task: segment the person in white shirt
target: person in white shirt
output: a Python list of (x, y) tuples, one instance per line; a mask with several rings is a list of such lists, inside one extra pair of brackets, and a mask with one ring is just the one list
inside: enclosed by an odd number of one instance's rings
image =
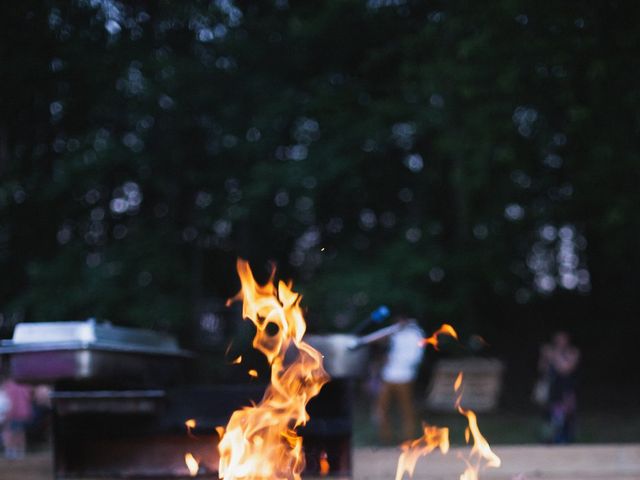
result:
[(389, 418), (389, 411), (396, 401), (401, 413), (403, 439), (413, 438), (416, 426), (416, 418), (414, 402), (414, 385), (424, 353), (422, 342), (425, 335), (416, 320), (403, 315), (394, 315), (394, 321), (402, 327), (389, 338), (389, 348), (386, 360), (381, 371), (381, 377), (382, 383), (376, 405), (376, 416), (378, 421), (380, 440), (384, 443), (390, 443), (393, 439), (392, 430)]

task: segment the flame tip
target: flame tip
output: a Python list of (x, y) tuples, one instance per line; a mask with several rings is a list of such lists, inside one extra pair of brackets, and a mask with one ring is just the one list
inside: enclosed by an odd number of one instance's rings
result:
[(184, 457), (185, 463), (189, 472), (190, 476), (194, 477), (198, 474), (199, 468), (199, 461), (189, 452), (187, 453), (186, 453)]
[(451, 325), (444, 323), (429, 337), (425, 338), (420, 342), (422, 346), (430, 345), (437, 351), (439, 351), (439, 335), (446, 335), (458, 340), (458, 335), (454, 328)]

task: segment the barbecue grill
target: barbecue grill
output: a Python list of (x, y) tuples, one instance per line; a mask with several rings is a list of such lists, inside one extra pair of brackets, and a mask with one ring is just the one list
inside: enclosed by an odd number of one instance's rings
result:
[[(266, 386), (257, 384), (201, 386), (189, 384), (184, 378), (193, 353), (180, 349), (174, 337), (147, 330), (118, 327), (91, 319), (86, 321), (19, 324), (15, 327), (13, 339), (0, 343), (0, 353), (9, 356), (12, 375), (18, 381), (31, 384), (52, 383), (54, 474), (56, 478), (143, 477), (183, 477), (189, 475), (183, 457), (188, 451), (201, 461), (199, 475), (217, 477), (217, 437), (213, 427), (226, 425), (233, 411), (261, 399)], [(351, 457), (353, 380), (362, 374), (367, 349), (349, 350), (353, 343), (352, 335), (309, 336), (307, 340), (325, 355), (326, 367), (332, 379), (307, 406), (311, 419), (302, 430), (306, 459), (305, 476), (319, 474), (321, 457), (327, 459), (331, 467), (329, 475), (336, 477), (350, 477), (352, 469)], [(184, 422), (192, 417), (198, 426), (188, 435)]]
[(64, 384), (100, 383), (105, 384), (114, 383), (121, 387), (128, 384), (136, 386), (167, 385), (179, 380), (184, 372), (185, 360), (191, 358), (192, 354), (179, 348), (175, 339), (168, 335), (148, 330), (120, 327), (90, 319), (85, 321), (29, 323), (21, 323), (15, 326), (13, 339), (0, 342), (0, 353), (10, 355), (11, 376), (18, 382), (35, 384), (42, 383)]

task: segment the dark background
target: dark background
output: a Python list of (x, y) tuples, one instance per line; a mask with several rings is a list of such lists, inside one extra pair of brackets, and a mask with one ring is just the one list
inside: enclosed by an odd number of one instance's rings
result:
[[(637, 404), (638, 284), (640, 233), (640, 116), (638, 3), (628, 1), (498, 1), (494, 2), (365, 0), (232, 2), (228, 1), (3, 1), (0, 11), (0, 332), (7, 338), (16, 322), (98, 317), (177, 333), (186, 346), (220, 352), (233, 329), (221, 303), (239, 288), (233, 265), (238, 255), (248, 258), (264, 278), (269, 260), (304, 293), (311, 331), (346, 331), (381, 303), (401, 304), (418, 316), (428, 332), (448, 321), (467, 339), (478, 333), (491, 345), (484, 353), (505, 359), (508, 367), (504, 406), (511, 409), (527, 405), (539, 346), (555, 329), (568, 329), (583, 352), (581, 402), (593, 408), (620, 408)], [(466, 354), (461, 347), (444, 354)]]

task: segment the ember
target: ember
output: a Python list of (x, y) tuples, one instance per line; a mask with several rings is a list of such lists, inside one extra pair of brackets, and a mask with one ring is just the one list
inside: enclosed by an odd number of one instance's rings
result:
[(323, 451), (320, 456), (320, 474), (321, 476), (325, 476), (329, 474), (330, 470), (330, 462), (329, 464), (327, 453)]

